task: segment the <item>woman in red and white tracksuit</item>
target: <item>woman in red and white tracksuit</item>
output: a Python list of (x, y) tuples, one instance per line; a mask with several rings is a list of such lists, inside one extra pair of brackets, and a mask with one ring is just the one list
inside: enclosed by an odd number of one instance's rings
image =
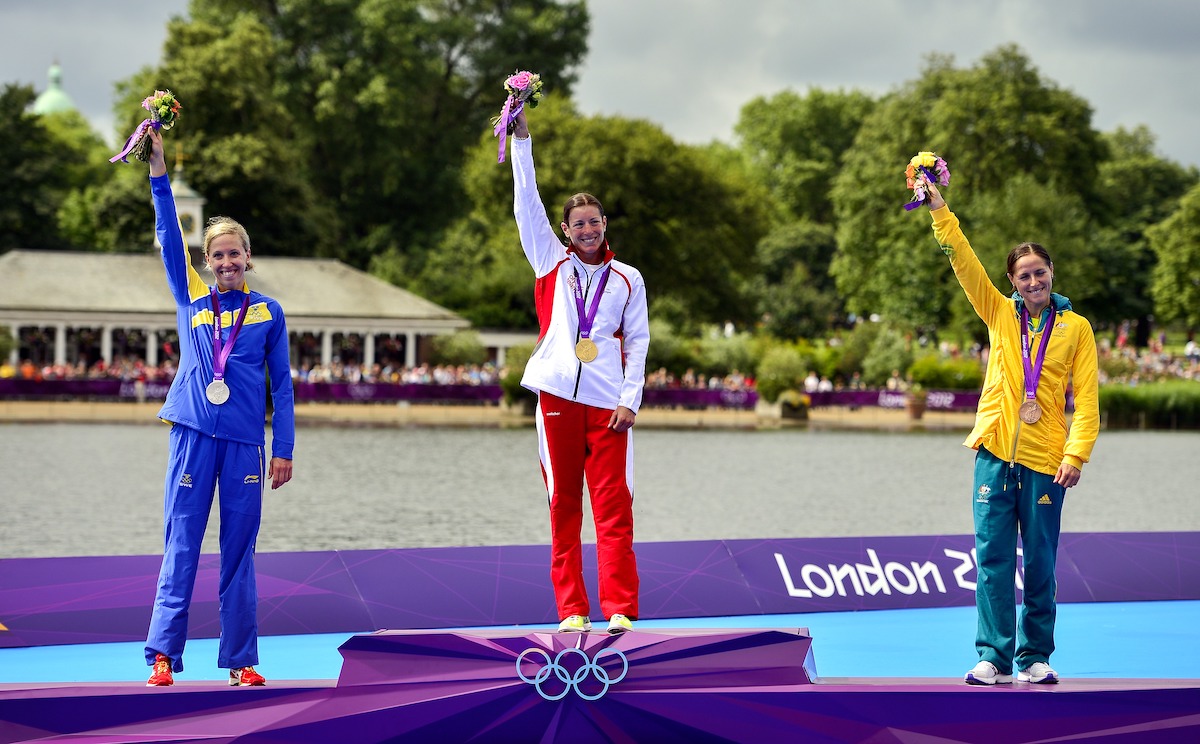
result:
[(649, 332), (645, 285), (638, 269), (616, 260), (605, 239), (607, 220), (600, 202), (589, 194), (575, 194), (564, 207), (561, 228), (569, 243), (566, 247), (556, 235), (538, 194), (527, 121), (522, 111), (514, 122), (511, 160), (514, 178), (514, 211), (523, 249), (536, 275), (535, 296), (540, 336), (524, 372), (521, 384), (539, 395), (536, 419), (541, 465), (548, 492), (551, 522), (551, 575), (562, 632), (591, 630), (590, 607), (583, 579), (581, 538), (583, 482), (586, 478), (596, 528), (600, 607), (611, 634), (629, 630), (638, 615), (638, 577), (633, 542), (633, 457), (631, 429), (642, 400)]

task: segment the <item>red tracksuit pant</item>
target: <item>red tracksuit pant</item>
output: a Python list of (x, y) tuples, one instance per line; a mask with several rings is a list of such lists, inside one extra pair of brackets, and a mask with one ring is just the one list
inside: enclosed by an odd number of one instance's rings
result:
[(542, 469), (548, 492), (551, 523), (551, 576), (560, 620), (572, 615), (590, 616), (590, 608), (583, 577), (581, 535), (583, 512), (583, 486), (586, 479), (596, 530), (600, 609), (606, 619), (617, 613), (637, 619), (639, 581), (633, 547), (632, 429), (619, 434), (608, 427), (612, 411), (571, 401), (541, 392), (536, 418)]

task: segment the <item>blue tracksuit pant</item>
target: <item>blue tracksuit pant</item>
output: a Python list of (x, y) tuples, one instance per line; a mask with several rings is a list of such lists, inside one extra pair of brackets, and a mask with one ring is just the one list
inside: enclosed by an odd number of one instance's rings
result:
[[(1011, 465), (981, 447), (977, 452), (974, 475), (973, 508), (978, 571), (976, 595), (977, 617), (976, 646), (980, 659), (993, 663), (1001, 673), (1011, 673), (1015, 662), (1017, 670), (1025, 670), (1036, 661), (1047, 662), (1054, 649), (1055, 602), (1056, 588), (1055, 570), (1065, 489), (1053, 482), (1054, 476), (1036, 472), (1018, 463)], [(1017, 538), (1019, 532), (1022, 545), (1024, 597), (1018, 621), (1016, 615)]]
[(164, 509), (165, 548), (145, 651), (147, 663), (152, 665), (158, 652), (171, 658), (174, 672), (182, 672), (189, 611), (203, 539), (216, 488), (219, 492), (220, 536), (219, 614), (221, 631), (217, 665), (223, 669), (257, 665), (257, 594), (254, 566), (255, 545), (260, 523), (265, 471), (263, 447), (209, 437), (196, 430), (178, 424), (171, 427), (169, 460), (166, 477)]

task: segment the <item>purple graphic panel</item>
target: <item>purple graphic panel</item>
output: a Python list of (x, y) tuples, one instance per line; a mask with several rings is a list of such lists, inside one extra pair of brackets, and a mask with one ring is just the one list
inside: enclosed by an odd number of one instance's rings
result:
[(389, 684), (428, 685), (454, 683), (463, 689), (508, 686), (525, 698), (533, 687), (543, 699), (561, 699), (573, 694), (583, 699), (598, 699), (609, 692), (664, 691), (713, 688), (728, 689), (812, 684), (817, 676), (808, 629), (663, 629), (610, 635), (604, 632), (568, 633), (498, 630), (451, 632), (389, 631), (353, 636), (339, 648), (344, 660), (338, 686)]
[[(638, 543), (641, 618), (676, 618), (974, 605), (975, 567), (969, 535)], [(553, 623), (557, 621), (549, 578), (548, 546), (505, 546), (396, 550), (260, 554), (257, 558), (260, 634), (273, 635)], [(145, 637), (160, 561), (158, 556), (0, 560), (0, 647), (141, 640)], [(1067, 534), (1062, 537), (1058, 565), (1058, 601), (1069, 602), (1200, 599), (1200, 532)], [(218, 556), (203, 555), (191, 610), (189, 638), (216, 637), (219, 633), (217, 613)], [(595, 546), (584, 546), (585, 581), (597, 611)]]
[[(302, 402), (335, 402), (356, 403), (410, 401), (438, 401), (464, 403), (498, 403), (503, 396), (500, 385), (320, 382), (295, 384), (295, 399)], [(53, 380), (0, 379), (0, 398), (55, 399), (78, 398), (165, 399), (171, 383), (159, 381), (140, 383), (129, 380), (103, 379)], [(757, 391), (750, 389), (648, 388), (644, 390), (643, 405), (651, 407), (724, 408), (753, 410), (758, 400)], [(807, 393), (812, 407), (834, 406), (904, 408), (907, 400), (905, 392), (880, 390), (842, 390), (838, 391)], [(979, 391), (929, 390), (927, 394), (926, 408), (935, 411), (974, 411), (978, 407)]]
[(634, 631), (613, 639), (605, 634), (506, 633), (384, 633), (353, 637), (341, 647), (345, 660), (340, 682), (285, 682), (257, 688), (230, 688), (221, 683), (180, 683), (170, 688), (101, 684), (0, 685), (0, 744), (29, 740), (102, 744), (137, 741), (417, 742), (569, 741), (575, 744), (621, 741), (692, 744), (709, 741), (1133, 741), (1197, 741), (1200, 735), (1200, 680), (1066, 680), (1050, 687), (1019, 682), (999, 689), (966, 686), (960, 680), (814, 679), (812, 639), (796, 630), (664, 630), (652, 633)]

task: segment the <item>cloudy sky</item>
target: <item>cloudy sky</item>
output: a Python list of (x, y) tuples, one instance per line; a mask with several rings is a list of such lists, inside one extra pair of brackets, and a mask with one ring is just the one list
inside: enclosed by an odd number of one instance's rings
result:
[[(752, 98), (789, 89), (858, 89), (879, 95), (917, 77), (928, 53), (952, 54), (959, 66), (968, 66), (1003, 43), (1018, 43), (1046, 79), (1087, 99), (1094, 111), (1093, 125), (1104, 131), (1145, 124), (1155, 133), (1160, 154), (1187, 165), (1200, 165), (1200, 2), (1189, 0), (839, 0), (592, 0), (590, 51), (580, 72), (575, 98), (583, 111), (651, 120), (683, 142), (731, 141), (740, 107)], [(47, 68), (57, 59), (63, 68), (65, 90), (101, 133), (115, 142), (111, 109), (114, 83), (160, 58), (167, 18), (186, 12), (187, 0), (0, 0), (0, 83), (27, 83), (44, 90)]]

